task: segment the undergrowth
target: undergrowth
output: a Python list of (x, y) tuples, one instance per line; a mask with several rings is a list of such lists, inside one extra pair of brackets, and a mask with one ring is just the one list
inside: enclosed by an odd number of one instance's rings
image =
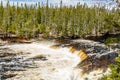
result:
[(116, 64), (112, 64), (109, 66), (111, 70), (111, 71), (109, 75), (103, 75), (103, 77), (98, 80), (120, 80), (120, 50), (119, 52), (119, 56), (114, 60), (116, 60)]
[(105, 40), (105, 45), (109, 46), (110, 44), (119, 43), (120, 43), (120, 38), (114, 38), (110, 37)]

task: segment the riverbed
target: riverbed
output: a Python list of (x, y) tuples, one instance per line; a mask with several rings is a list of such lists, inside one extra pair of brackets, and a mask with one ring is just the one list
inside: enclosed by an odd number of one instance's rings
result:
[[(81, 63), (81, 57), (80, 57), (75, 53), (70, 52), (70, 47), (73, 45), (70, 45), (75, 43), (80, 44), (76, 46), (80, 47), (76, 50), (79, 50), (81, 45), (82, 48), (85, 44), (85, 46), (88, 44), (93, 46), (87, 46), (86, 52), (89, 53), (90, 56), (94, 54), (95, 54), (95, 52), (93, 52), (95, 49), (98, 50), (101, 48), (102, 48), (102, 52), (100, 51), (96, 51), (96, 53), (99, 53), (103, 54), (105, 53), (112, 52), (112, 53), (116, 51), (108, 49), (104, 44), (102, 44), (97, 42), (86, 40), (74, 40), (70, 42), (64, 43), (60, 43), (53, 40), (46, 40), (44, 41), (34, 41), (31, 43), (5, 43), (5, 44), (0, 46), (0, 74), (1, 79), (10, 80), (82, 80), (86, 79), (91, 80), (96, 80), (102, 76), (104, 74), (108, 74), (110, 70), (107, 67), (105, 71), (101, 68), (94, 69), (88, 73), (83, 73), (83, 71), (81, 67), (77, 67), (79, 66), (77, 65)], [(92, 50), (93, 49), (92, 54), (91, 52), (90, 54), (90, 50)], [(51, 47), (51, 46), (55, 46), (56, 47)], [(94, 45), (95, 47), (93, 48)], [(101, 46), (100, 48), (98, 47)]]

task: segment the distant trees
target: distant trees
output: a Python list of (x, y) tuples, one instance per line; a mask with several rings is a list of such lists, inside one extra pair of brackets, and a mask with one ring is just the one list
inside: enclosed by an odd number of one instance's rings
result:
[(116, 0), (116, 1), (118, 5), (119, 8), (120, 6), (120, 0)]
[(41, 3), (39, 3), (35, 5), (28, 6), (25, 4), (21, 4), (21, 6), (13, 6), (15, 5), (11, 6), (10, 7), (9, 2), (8, 2), (6, 7), (3, 7), (3, 3), (1, 1), (0, 8), (0, 31), (3, 33), (12, 33), (17, 35), (17, 36), (29, 38), (33, 38), (38, 37), (38, 34), (42, 34), (48, 38), (65, 38), (72, 37), (74, 38), (76, 36), (82, 37), (82, 36), (90, 34), (99, 35), (99, 33), (104, 32), (110, 31), (113, 32), (120, 31), (120, 11), (113, 8), (114, 9), (110, 10), (105, 9), (105, 6), (100, 6), (88, 7), (85, 3), (84, 5), (80, 5), (79, 3), (75, 6), (63, 6), (62, 4), (62, 0), (60, 3), (60, 7), (51, 5), (49, 5), (48, 0), (45, 6)]

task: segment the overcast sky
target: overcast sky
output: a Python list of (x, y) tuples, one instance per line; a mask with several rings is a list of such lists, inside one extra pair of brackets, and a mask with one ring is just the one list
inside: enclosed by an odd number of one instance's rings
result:
[[(66, 5), (75, 5), (80, 2), (81, 4), (86, 3), (89, 5), (98, 4), (98, 3), (103, 4), (108, 4), (112, 1), (110, 0), (62, 0), (63, 4)], [(42, 3), (43, 2), (45, 4), (47, 0), (1, 0), (0, 1), (3, 1), (4, 5), (6, 5), (6, 2), (9, 1), (12, 6), (13, 2), (14, 2), (15, 6), (16, 5), (18, 1), (20, 5), (22, 2), (24, 4), (25, 3), (29, 5), (34, 4), (36, 4), (36, 2), (41, 2)], [(49, 0), (49, 3), (55, 5), (59, 5), (60, 4), (60, 0)], [(110, 4), (113, 6), (116, 4), (114, 3)]]

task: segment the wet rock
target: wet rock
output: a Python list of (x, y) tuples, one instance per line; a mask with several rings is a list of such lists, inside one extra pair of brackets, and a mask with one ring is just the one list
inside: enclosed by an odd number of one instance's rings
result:
[[(0, 48), (0, 74), (3, 80), (7, 78), (10, 78), (16, 76), (16, 74), (5, 74), (8, 72), (23, 71), (24, 71), (28, 68), (36, 68), (36, 65), (34, 65), (34, 61), (32, 60), (26, 61), (25, 62), (23, 57), (24, 55), (22, 54), (26, 54), (28, 53), (16, 52), (14, 50), (7, 48)], [(41, 58), (41, 59), (45, 57), (41, 57), (39, 55), (39, 58)]]
[(16, 52), (8, 48), (0, 48), (0, 57), (13, 56), (17, 55), (16, 54)]
[(83, 72), (87, 73), (88, 71), (88, 73), (99, 68), (104, 69), (104, 72), (108, 67), (108, 65), (112, 63), (115, 64), (115, 59), (118, 55), (118, 52), (116, 51), (112, 48), (110, 50), (110, 47), (106, 46), (103, 44), (97, 42), (87, 41), (82, 41), (78, 40), (78, 41), (72, 43), (69, 45), (73, 46), (74, 49), (79, 50), (84, 50), (85, 52), (88, 56), (88, 58), (83, 61), (79, 63), (77, 67), (83, 69)]
[(113, 51), (114, 52), (110, 52), (102, 54), (98, 56), (96, 56), (97, 58), (102, 60), (105, 59), (115, 59), (118, 55), (118, 53)]
[(59, 46), (61, 45), (53, 45), (51, 46), (50, 47), (50, 48), (55, 49), (59, 49)]
[(10, 74), (5, 74), (0, 78), (2, 79), (5, 80), (3, 79), (11, 78), (17, 75), (18, 74), (12, 73), (8, 73)]
[(27, 61), (31, 60), (35, 60), (33, 61), (38, 60), (46, 61), (47, 60), (46, 56), (42, 55), (39, 55), (35, 56), (31, 58), (27, 59)]
[(81, 59), (81, 61), (83, 61), (88, 58), (88, 56), (84, 50), (80, 50), (78, 54), (78, 55)]
[(5, 46), (3, 45), (8, 44), (8, 41), (3, 41), (1, 38), (0, 40), (0, 46)]
[(77, 50), (75, 48), (71, 47), (70, 48), (69, 52), (73, 53)]
[(118, 53), (114, 52), (107, 52), (109, 53), (105, 53), (96, 55), (89, 56), (89, 58), (88, 58), (79, 64), (78, 63), (78, 67), (83, 69), (83, 72), (86, 72), (84, 73), (88, 72), (88, 73), (99, 68), (105, 69), (103, 70), (105, 71), (108, 67), (108, 65), (112, 63), (115, 64), (115, 59), (118, 55)]
[(115, 50), (116, 49), (120, 50), (120, 43), (116, 44), (110, 45), (111, 48)]

